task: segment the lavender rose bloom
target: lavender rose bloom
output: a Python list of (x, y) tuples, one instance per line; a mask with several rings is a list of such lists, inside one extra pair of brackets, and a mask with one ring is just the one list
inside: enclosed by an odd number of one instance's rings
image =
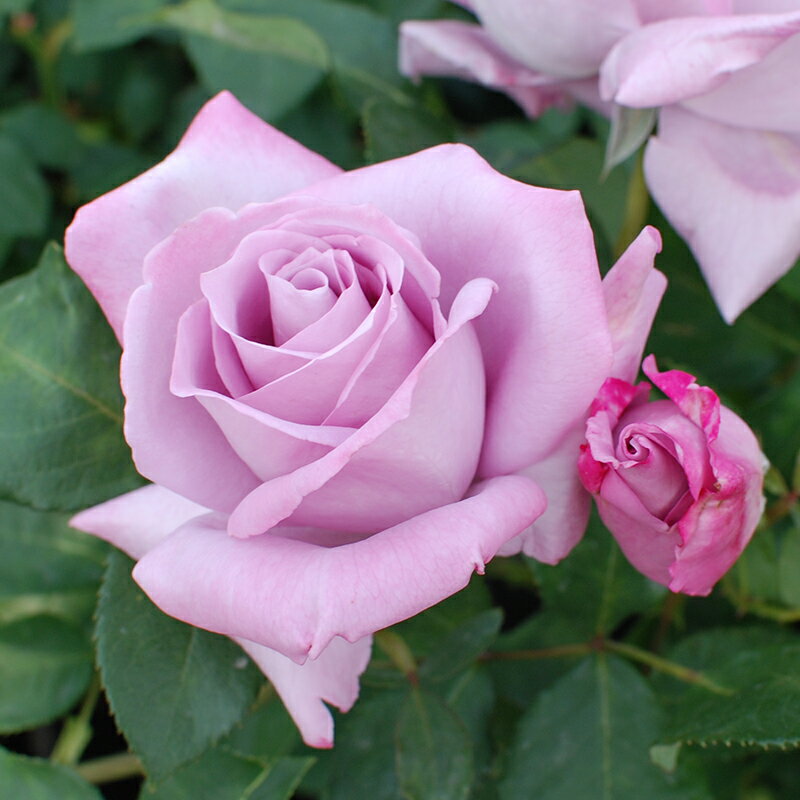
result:
[(658, 109), (658, 133), (647, 142), (644, 165), (648, 187), (665, 214), (693, 250), (723, 316), (730, 323), (793, 265), (800, 254), (800, 39), (800, 0), (509, 0), (472, 0), (460, 3), (475, 13), (481, 25), (453, 21), (405, 23), (402, 27), (401, 68), (407, 75), (455, 75), (506, 91), (532, 117), (551, 104), (573, 97), (611, 115), (622, 109)]
[[(73, 525), (109, 540), (138, 560), (133, 576), (158, 606), (177, 619), (236, 638), (271, 679), (310, 745), (331, 746), (332, 721), (323, 700), (346, 710), (354, 703), (374, 632), (417, 613), (464, 587), (473, 573), (513, 540), (556, 561), (573, 545), (556, 526), (537, 533), (535, 525), (547, 502), (533, 472), (564, 447), (611, 368), (614, 332), (596, 263), (592, 234), (578, 193), (533, 188), (499, 175), (468, 147), (449, 145), (346, 173), (254, 117), (229, 94), (220, 94), (202, 109), (174, 153), (150, 171), (79, 210), (66, 236), (67, 259), (93, 292), (122, 343), (121, 381), (126, 398), (125, 433), (139, 471), (153, 484), (77, 515)], [(656, 239), (645, 233), (617, 272), (621, 298), (632, 297), (652, 267)], [(573, 442), (569, 460), (545, 472), (577, 481)]]

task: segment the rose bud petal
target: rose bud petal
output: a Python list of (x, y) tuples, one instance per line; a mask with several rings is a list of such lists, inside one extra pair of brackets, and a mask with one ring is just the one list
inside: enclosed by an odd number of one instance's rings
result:
[(461, 77), (507, 93), (530, 116), (537, 116), (553, 104), (567, 105), (572, 98), (616, 120), (625, 118), (624, 109), (647, 109), (657, 121), (655, 136), (646, 127), (645, 180), (655, 201), (691, 249), (724, 319), (731, 323), (794, 265), (800, 255), (800, 84), (800, 2), (705, 0), (606, 0), (597, 3), (584, 0), (475, 0), (465, 5), (477, 18), (477, 24), (448, 21), (405, 21), (400, 30), (400, 70), (412, 78), (428, 75)]
[(669, 399), (648, 402), (649, 384), (634, 385), (618, 378), (607, 379), (595, 400), (586, 427), (586, 442), (581, 449), (578, 472), (585, 487), (594, 497), (602, 520), (615, 537), (630, 562), (645, 575), (677, 592), (705, 596), (736, 560), (754, 533), (764, 507), (762, 491), (765, 462), (754, 434), (740, 418), (722, 404), (711, 389), (697, 385), (693, 376), (678, 370), (659, 372), (652, 355), (643, 364), (644, 373)]
[[(72, 524), (110, 541), (139, 561), (133, 575), (154, 602), (177, 619), (236, 638), (271, 679), (310, 745), (330, 746), (333, 725), (323, 702), (349, 709), (369, 655), (370, 634), (421, 611), (465, 586), (472, 574), (543, 513), (547, 500), (528, 472), (564, 446), (611, 368), (618, 320), (610, 327), (591, 231), (578, 193), (535, 188), (501, 176), (468, 147), (447, 145), (346, 174), (265, 124), (224, 92), (202, 108), (175, 152), (150, 171), (80, 209), (66, 236), (67, 259), (92, 290), (123, 343), (121, 382), (126, 399), (125, 432), (138, 470), (155, 485), (80, 513)], [(648, 270), (646, 252), (630, 261), (639, 286)], [(551, 546), (566, 553), (572, 539)]]

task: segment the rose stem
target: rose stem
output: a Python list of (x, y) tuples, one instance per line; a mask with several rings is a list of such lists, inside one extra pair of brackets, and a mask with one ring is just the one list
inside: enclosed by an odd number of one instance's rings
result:
[(120, 753), (87, 761), (76, 766), (75, 770), (87, 781), (93, 784), (102, 784), (145, 774), (141, 762), (137, 756), (131, 753)]
[(69, 766), (77, 764), (92, 736), (91, 718), (100, 695), (101, 688), (99, 677), (96, 673), (85, 696), (78, 714), (66, 719), (50, 756), (52, 762)]

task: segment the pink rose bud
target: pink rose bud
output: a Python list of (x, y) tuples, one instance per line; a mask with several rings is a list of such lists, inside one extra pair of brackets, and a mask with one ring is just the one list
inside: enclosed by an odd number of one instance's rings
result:
[(601, 518), (617, 540), (630, 562), (645, 575), (677, 592), (705, 596), (739, 556), (751, 538), (763, 510), (762, 486), (765, 461), (753, 432), (738, 416), (721, 404), (712, 389), (697, 385), (693, 376), (678, 370), (659, 372), (653, 355), (644, 360), (643, 371), (668, 399), (647, 402), (651, 386), (644, 382), (636, 386), (615, 378), (607, 379), (592, 405), (579, 460), (579, 473), (584, 486), (595, 498)]

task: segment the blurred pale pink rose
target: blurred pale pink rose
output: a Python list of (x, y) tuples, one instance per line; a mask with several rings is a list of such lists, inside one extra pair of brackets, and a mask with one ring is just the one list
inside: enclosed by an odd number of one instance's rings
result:
[(607, 380), (593, 403), (579, 462), (581, 482), (594, 495), (602, 521), (611, 530), (630, 562), (645, 575), (677, 592), (705, 596), (737, 559), (752, 536), (763, 510), (764, 458), (753, 433), (739, 417), (723, 405), (711, 389), (698, 385), (692, 375), (676, 370), (659, 372), (652, 355), (643, 364), (644, 373), (669, 399), (648, 402), (650, 387), (646, 382), (636, 385), (614, 378)]
[(648, 187), (665, 214), (693, 250), (723, 316), (731, 322), (791, 267), (800, 255), (800, 61), (800, 0), (472, 0), (460, 3), (474, 12), (481, 25), (451, 21), (405, 23), (401, 30), (401, 68), (407, 75), (450, 75), (474, 80), (506, 92), (531, 116), (569, 96), (611, 115), (615, 106), (636, 109), (659, 108), (657, 133), (647, 144), (644, 165)]
[[(66, 238), (67, 258), (95, 295), (123, 344), (121, 379), (126, 398), (125, 433), (139, 471), (154, 484), (79, 514), (73, 525), (109, 540), (138, 560), (133, 576), (163, 611), (191, 624), (235, 637), (272, 680), (310, 745), (331, 746), (333, 724), (323, 700), (346, 710), (354, 702), (374, 631), (409, 617), (462, 588), (501, 547), (525, 530), (525, 540), (537, 539), (534, 523), (546, 507), (543, 492), (526, 472), (563, 448), (610, 370), (622, 316), (609, 320), (590, 229), (578, 194), (535, 188), (505, 178), (464, 146), (448, 145), (346, 174), (261, 121), (224, 93), (203, 107), (174, 153), (150, 171), (79, 210)], [(652, 267), (657, 235), (648, 232), (624, 263), (619, 295), (632, 309)], [(537, 547), (556, 560), (574, 545), (553, 525)], [(576, 481), (574, 443), (558, 474)]]

